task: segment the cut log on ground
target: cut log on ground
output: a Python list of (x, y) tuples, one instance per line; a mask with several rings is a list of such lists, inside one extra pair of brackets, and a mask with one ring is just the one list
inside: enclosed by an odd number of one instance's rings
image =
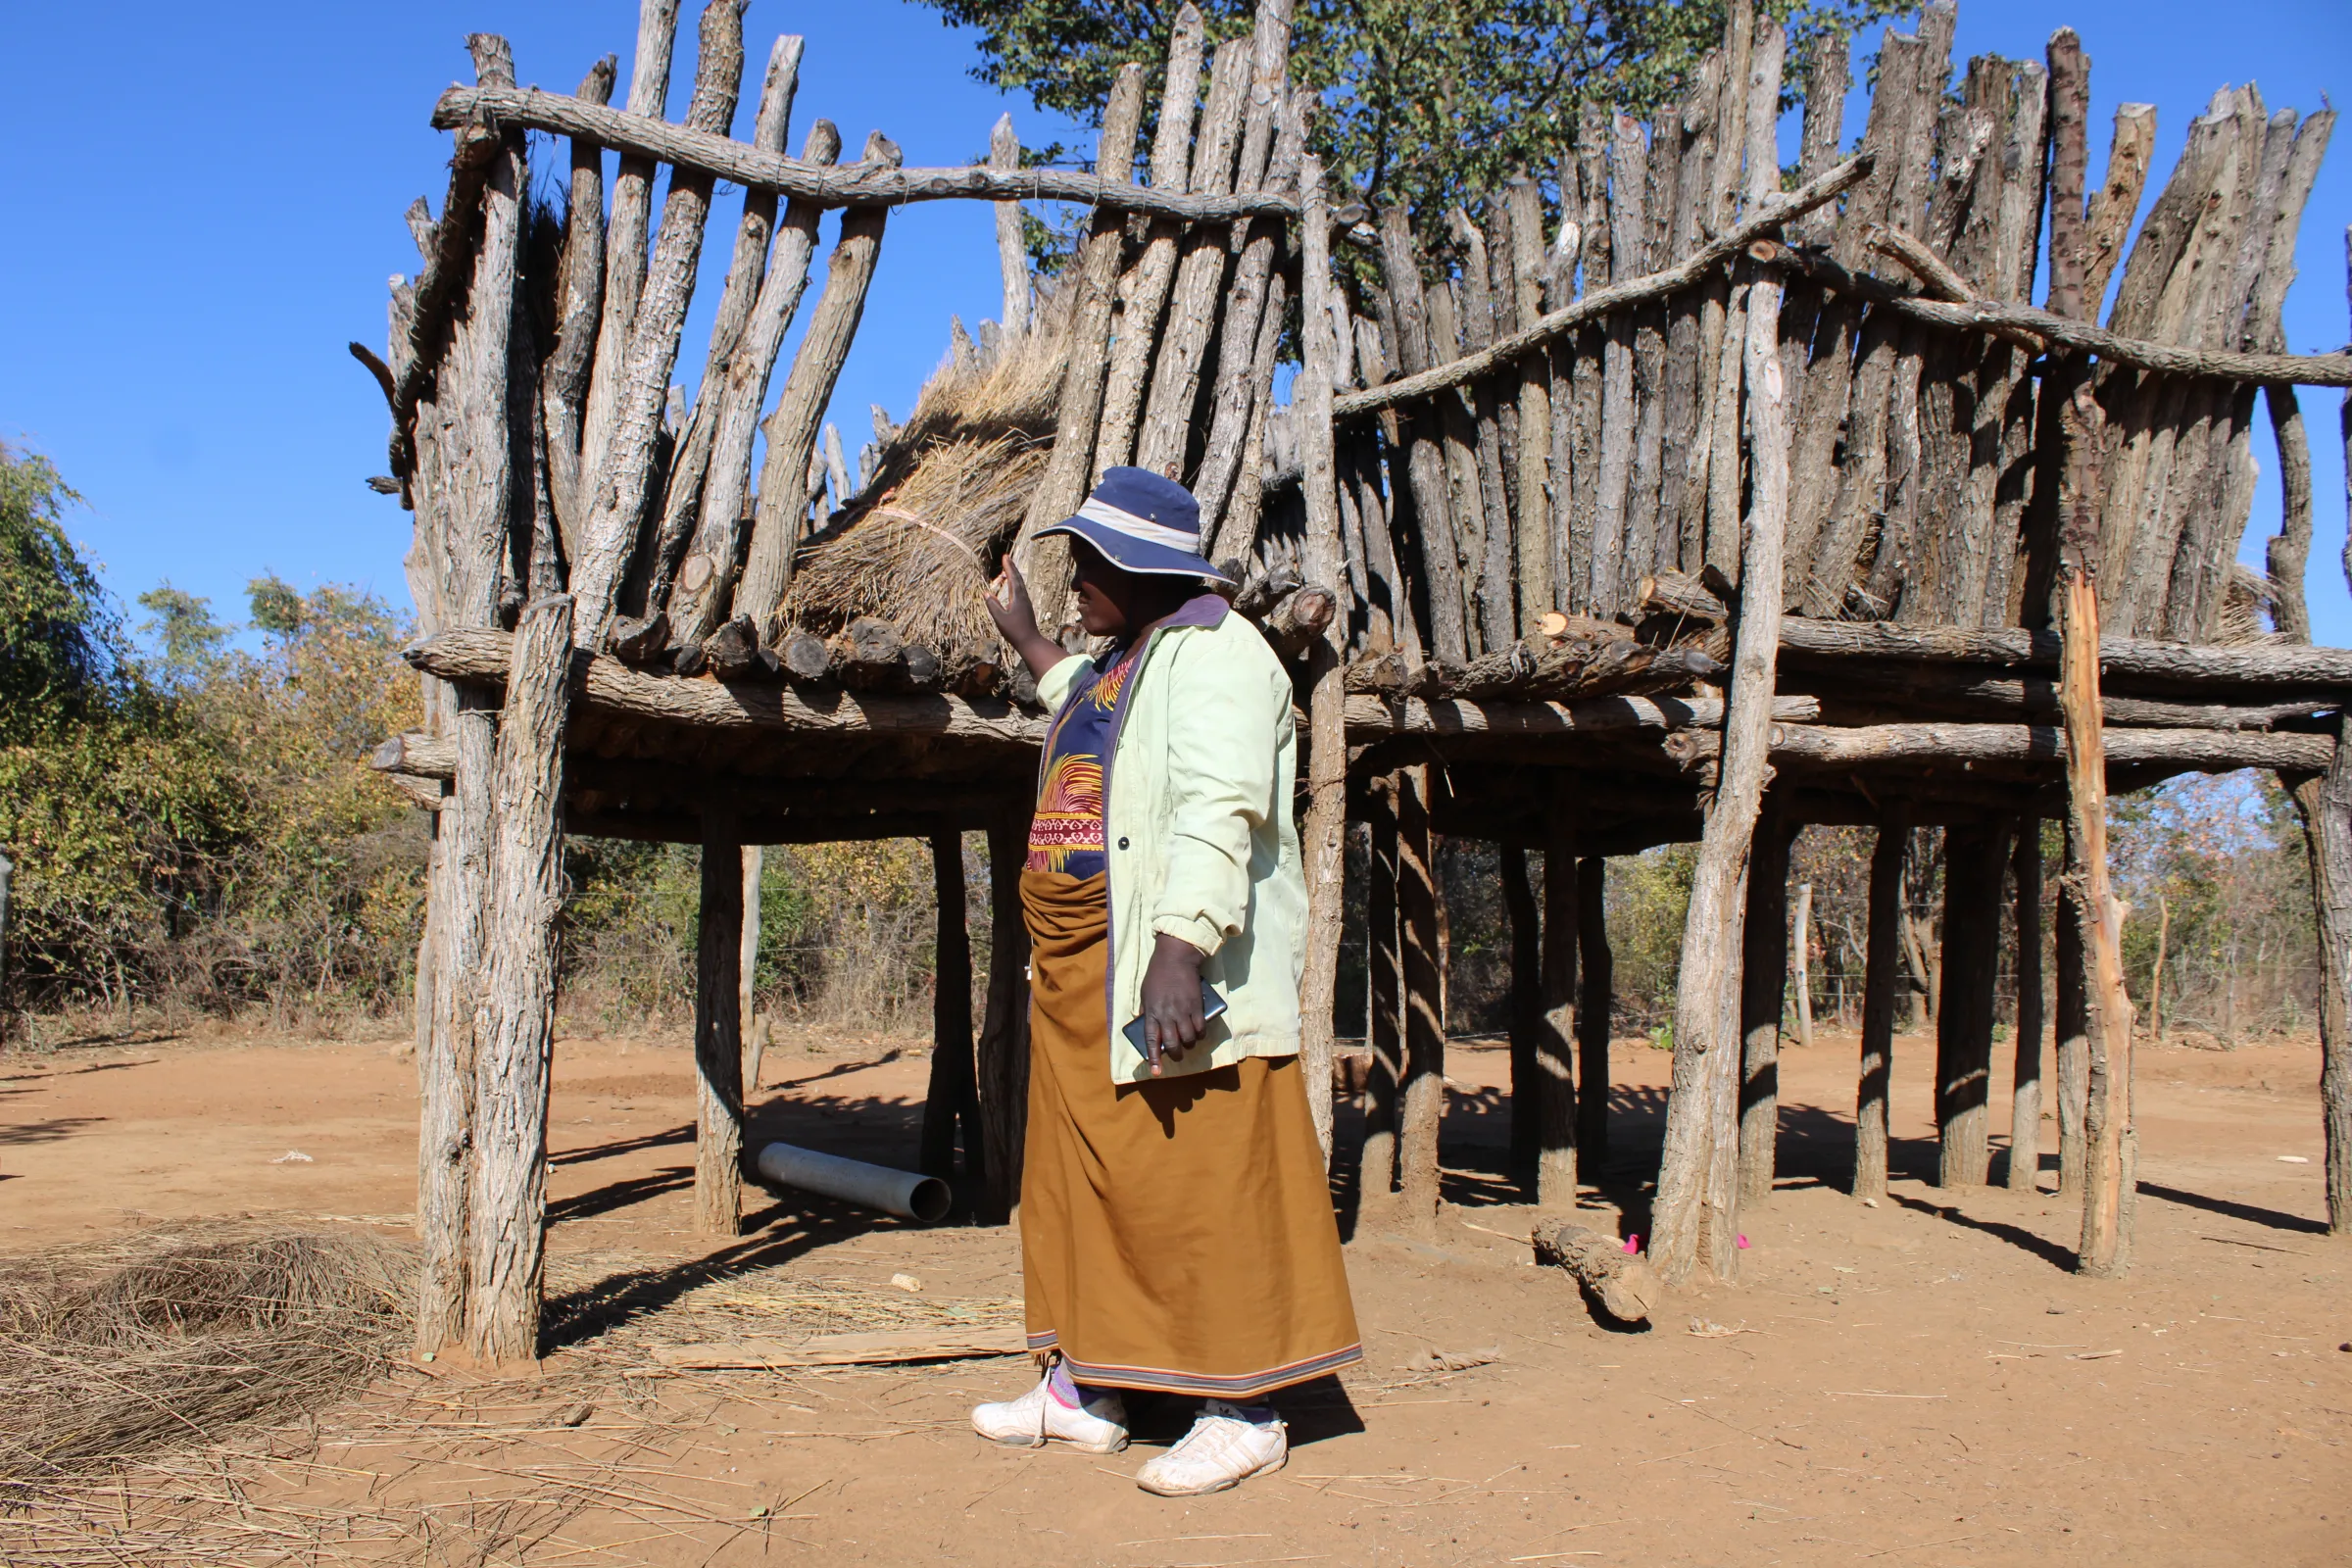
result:
[(1668, 1292), (1664, 1281), (1641, 1253), (1627, 1251), (1623, 1242), (1583, 1226), (1568, 1224), (1537, 1232), (1532, 1242), (1539, 1261), (1565, 1269), (1575, 1277), (1590, 1300), (1613, 1319), (1625, 1323), (1645, 1323)]

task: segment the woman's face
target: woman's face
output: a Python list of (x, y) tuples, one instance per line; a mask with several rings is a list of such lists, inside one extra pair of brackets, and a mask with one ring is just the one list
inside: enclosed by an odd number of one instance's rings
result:
[(1073, 571), (1079, 620), (1089, 636), (1118, 638), (1130, 631), (1135, 578), (1111, 565), (1100, 552), (1082, 540), (1072, 540)]

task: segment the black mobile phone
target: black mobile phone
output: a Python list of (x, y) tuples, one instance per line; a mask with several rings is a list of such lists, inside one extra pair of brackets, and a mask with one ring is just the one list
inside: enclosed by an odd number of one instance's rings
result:
[[(1201, 1010), (1203, 1022), (1217, 1016), (1227, 1009), (1227, 1003), (1208, 981), (1200, 980)], [(1145, 1019), (1139, 1016), (1124, 1027), (1123, 1033), (1137, 1052), (1149, 1055), (1145, 1031)]]

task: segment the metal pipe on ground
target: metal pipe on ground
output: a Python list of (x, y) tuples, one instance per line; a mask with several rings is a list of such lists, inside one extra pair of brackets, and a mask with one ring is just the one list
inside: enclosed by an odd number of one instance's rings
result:
[(926, 1224), (936, 1223), (947, 1215), (953, 1200), (948, 1184), (939, 1178), (904, 1171), (776, 1142), (764, 1146), (757, 1159), (758, 1173), (768, 1181), (877, 1209)]

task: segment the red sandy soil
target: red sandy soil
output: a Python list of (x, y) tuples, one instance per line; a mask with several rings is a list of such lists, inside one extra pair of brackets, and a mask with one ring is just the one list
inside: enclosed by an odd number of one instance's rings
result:
[[(1108, 1459), (987, 1447), (961, 1424), (969, 1402), (1016, 1394), (1032, 1376), (1020, 1359), (870, 1370), (708, 1374), (667, 1386), (659, 1432), (629, 1438), (632, 1482), (734, 1522), (764, 1506), (775, 1517), (755, 1529), (589, 1511), (517, 1560), (969, 1562), (1130, 1565), (1575, 1563), (2341, 1563), (2352, 1559), (2352, 1250), (2324, 1237), (2316, 1046), (2306, 1041), (2218, 1052), (2143, 1047), (2138, 1095), (2141, 1181), (2135, 1269), (2120, 1283), (2069, 1273), (2080, 1207), (2054, 1196), (2054, 1130), (2044, 1121), (2042, 1194), (1936, 1189), (1924, 1038), (1897, 1045), (1893, 1192), (1875, 1209), (1844, 1197), (1854, 1074), (1850, 1036), (1785, 1053), (1781, 1182), (1770, 1201), (1747, 1210), (1740, 1281), (1678, 1293), (1646, 1333), (1597, 1327), (1565, 1275), (1532, 1265), (1523, 1238), (1535, 1216), (1501, 1180), (1503, 1052), (1492, 1042), (1456, 1043), (1446, 1130), (1447, 1208), (1434, 1242), (1355, 1236), (1347, 1250), (1369, 1359), (1291, 1403), (1295, 1446), (1288, 1470), (1217, 1497), (1170, 1503), (1138, 1492), (1132, 1470), (1189, 1419), (1173, 1402), (1137, 1410), (1137, 1449)], [(414, 1067), (380, 1045), (272, 1042), (203, 1046), (172, 1042), (0, 1059), (0, 1250), (31, 1250), (156, 1219), (244, 1214), (398, 1225), (414, 1203)], [(553, 1116), (555, 1253), (619, 1252), (882, 1286), (903, 1271), (943, 1297), (1017, 1295), (1018, 1243), (1011, 1229), (913, 1229), (794, 1195), (753, 1195), (752, 1235), (717, 1247), (689, 1234), (692, 1108), (689, 1054), (677, 1043), (579, 1041), (559, 1048)], [(769, 1058), (755, 1134), (909, 1164), (926, 1065), (920, 1041), (803, 1033)], [(547, 1445), (525, 1435), (472, 1456), (348, 1447), (332, 1471), (278, 1473), (274, 1496), (335, 1498), (334, 1485), (495, 1491)], [(1613, 1231), (1655, 1162), (1667, 1055), (1620, 1043), (1614, 1185), (1579, 1217)], [(1448, 1376), (1409, 1368), (1428, 1349), (1498, 1351), (1494, 1362)], [(558, 1348), (548, 1381), (583, 1352)], [(569, 1454), (607, 1428), (582, 1423)]]

